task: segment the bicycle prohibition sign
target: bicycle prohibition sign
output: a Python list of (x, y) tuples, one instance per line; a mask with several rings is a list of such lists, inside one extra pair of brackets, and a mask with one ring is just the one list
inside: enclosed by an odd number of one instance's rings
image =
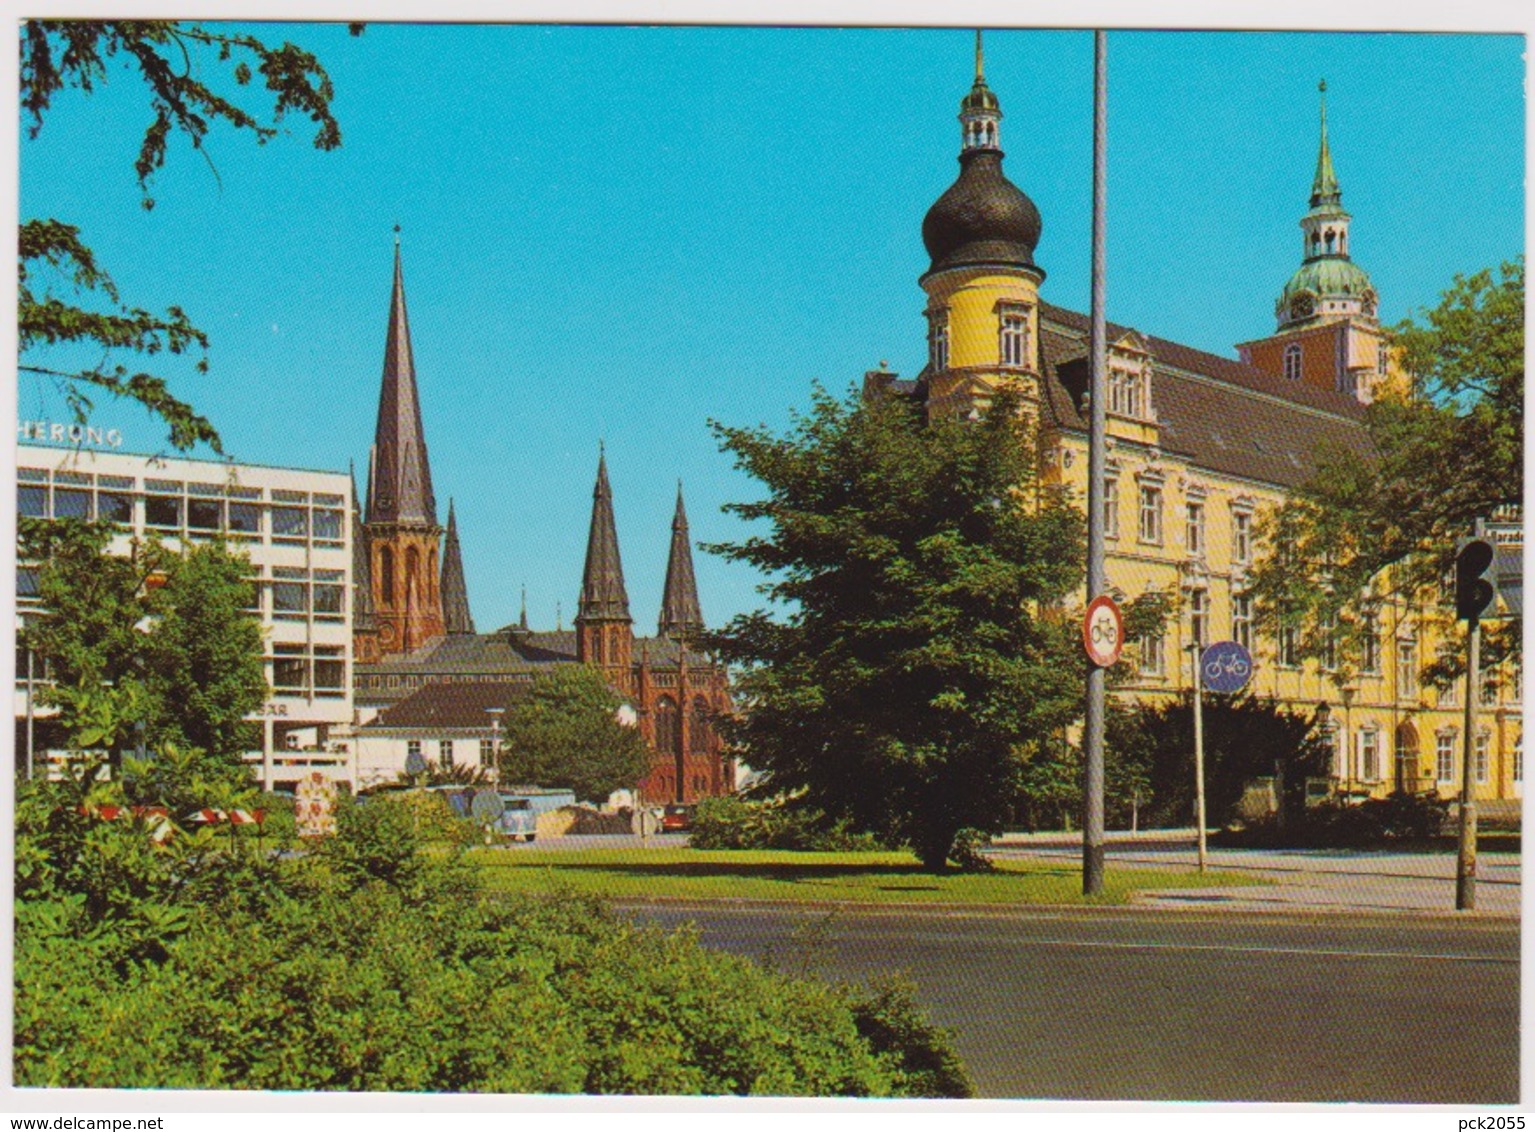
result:
[(1106, 595), (1101, 595), (1092, 601), (1085, 612), (1082, 627), (1084, 647), (1091, 662), (1100, 667), (1112, 667), (1119, 660), (1123, 645), (1123, 620), (1120, 610), (1112, 598)]

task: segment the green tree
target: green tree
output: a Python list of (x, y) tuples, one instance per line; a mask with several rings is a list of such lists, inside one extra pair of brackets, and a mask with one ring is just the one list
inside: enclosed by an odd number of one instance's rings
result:
[(801, 792), (805, 804), (915, 850), (928, 868), (943, 869), (961, 828), (998, 832), (1013, 811), (1027, 761), (1077, 714), (1084, 660), (1059, 606), (1081, 580), (1083, 522), (1059, 491), (1039, 483), (1033, 442), (1012, 395), (999, 396), (983, 423), (928, 422), (921, 407), (903, 398), (839, 401), (817, 388), (809, 415), (796, 415), (788, 434), (713, 424), (720, 446), (767, 489), (765, 499), (726, 508), (765, 529), (742, 540), (706, 548), (767, 575), (762, 591), (780, 608), (738, 616), (711, 643), (727, 661), (745, 666), (740, 688), (748, 710), (729, 730), (746, 763), (765, 772), (777, 792)]
[[(204, 142), (215, 125), (250, 134), (260, 145), (277, 136), (286, 117), (301, 114), (315, 124), (314, 146), (328, 151), (341, 145), (340, 129), (329, 109), (334, 92), (328, 75), (315, 56), (288, 42), (274, 48), (252, 35), (178, 21), (24, 20), (20, 27), (20, 96), (29, 138), (39, 134), (56, 97), (68, 89), (88, 94), (107, 80), (109, 62), (118, 61), (146, 87), (152, 113), (133, 165), (146, 210), (153, 207), (151, 180), (164, 164), (172, 136), (182, 136), (211, 165)], [(215, 427), (170, 389), (166, 377), (132, 369), (122, 355), (200, 354), (194, 370), (206, 373), (208, 338), (178, 305), (158, 315), (123, 300), (107, 271), (98, 262), (76, 226), (54, 218), (27, 218), (19, 227), (18, 346), (21, 372), (54, 381), (79, 419), (87, 418), (96, 392), (137, 401), (168, 424), (172, 446), (185, 450), (202, 441), (221, 451)], [(272, 99), (265, 116), (209, 85), (202, 78), (222, 65), (235, 90), (260, 82)]]
[(108, 552), (113, 531), (110, 525), (72, 520), (21, 520), (20, 549), (22, 560), (38, 562), (38, 593), (44, 614), (29, 619), (21, 640), (51, 669), (58, 687), (38, 693), (56, 704), (73, 743), (82, 748), (120, 749), (133, 743), (135, 726), (142, 721), (146, 742), (193, 748), (231, 769), (240, 767), (241, 723), (267, 696), (260, 625), (250, 613), (249, 562), (220, 542), (193, 546), (176, 556), (153, 540), (136, 545), (129, 558)]
[[(1366, 446), (1322, 450), (1314, 476), (1262, 525), (1268, 554), (1258, 563), (1253, 582), (1261, 625), (1271, 632), (1283, 625), (1297, 629), (1304, 651), (1314, 656), (1336, 645), (1343, 669), (1355, 668), (1374, 610), (1400, 596), (1445, 616), (1443, 579), (1451, 569), (1458, 539), (1470, 535), (1477, 519), (1492, 519), (1500, 508), (1520, 506), (1523, 490), (1524, 332), (1524, 266), (1522, 258), (1454, 281), (1437, 307), (1397, 326), (1393, 346), (1411, 380), (1410, 388), (1388, 392), (1365, 409)], [(1520, 626), (1515, 621), (1490, 627), (1485, 639), (1489, 666), (1519, 654)], [(1443, 682), (1459, 668), (1451, 663), (1428, 673)]]
[[(1274, 775), (1276, 763), (1281, 767), (1287, 812), (1297, 812), (1304, 804), (1305, 778), (1327, 774), (1331, 748), (1310, 717), (1283, 709), (1274, 699), (1251, 696), (1231, 697), (1206, 695), (1204, 705), (1205, 775), (1208, 817), (1215, 823), (1223, 822), (1241, 798), (1249, 781)], [(1140, 704), (1108, 713), (1106, 743), (1119, 763), (1139, 768), (1150, 794), (1150, 805), (1142, 808), (1143, 825), (1182, 826), (1193, 822), (1195, 808), (1192, 692), (1173, 700)]]
[(624, 702), (594, 670), (580, 665), (560, 665), (536, 676), (526, 694), (508, 709), (503, 720), (502, 744), (498, 759), (502, 781), (572, 789), (580, 800), (602, 801), (615, 790), (633, 788), (649, 767), (649, 753), (637, 729), (618, 722), (617, 712)]

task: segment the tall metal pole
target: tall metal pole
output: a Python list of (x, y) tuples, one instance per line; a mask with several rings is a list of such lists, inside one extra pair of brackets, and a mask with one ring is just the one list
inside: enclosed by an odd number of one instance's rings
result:
[(1464, 741), (1457, 867), (1456, 910), (1475, 910), (1477, 818), (1474, 789), (1475, 731), (1479, 683), (1480, 624), (1474, 617), (1468, 624), (1468, 654), (1464, 714)]
[(1198, 869), (1201, 873), (1205, 871), (1207, 862), (1206, 817), (1202, 695), (1201, 650), (1197, 644), (1192, 648), (1194, 703), (1194, 743), (1195, 751), (1197, 850)]
[[(1087, 597), (1089, 602), (1106, 590), (1104, 559), (1104, 494), (1106, 409), (1105, 242), (1106, 218), (1106, 32), (1094, 31), (1093, 195), (1090, 336), (1091, 363), (1089, 393), (1090, 401)], [(1105, 669), (1091, 662), (1088, 667), (1084, 746), (1083, 893), (1089, 895), (1102, 893), (1104, 878), (1104, 761)]]

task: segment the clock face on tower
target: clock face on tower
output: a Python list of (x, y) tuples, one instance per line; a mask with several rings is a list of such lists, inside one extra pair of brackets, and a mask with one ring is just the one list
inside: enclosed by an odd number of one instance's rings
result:
[(1307, 293), (1301, 293), (1292, 299), (1290, 305), (1290, 311), (1292, 318), (1302, 318), (1310, 316), (1314, 312), (1315, 304), (1314, 297)]

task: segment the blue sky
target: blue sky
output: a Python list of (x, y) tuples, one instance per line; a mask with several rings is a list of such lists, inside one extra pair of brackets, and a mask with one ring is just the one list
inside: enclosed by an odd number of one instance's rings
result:
[[(219, 130), (207, 146), (218, 176), (184, 143), (174, 143), (145, 213), (131, 167), (148, 110), (141, 91), (117, 65), (93, 95), (62, 94), (37, 140), (21, 141), (20, 213), (75, 222), (130, 302), (155, 310), (179, 303), (212, 338), (211, 373), (203, 379), (173, 361), (156, 364), (217, 425), (234, 459), (325, 468), (365, 467), (376, 412), (395, 224), (401, 224), (413, 338), (440, 516), (455, 498), (474, 615), (482, 631), (513, 620), (524, 582), (534, 625), (552, 628), (558, 601), (568, 626), (578, 591), (598, 442), (605, 440), (635, 627), (650, 633), (659, 606), (676, 480), (683, 479), (695, 540), (722, 540), (743, 532), (719, 507), (756, 491), (717, 450), (705, 420), (782, 427), (816, 379), (839, 391), (882, 360), (909, 376), (924, 362), (921, 217), (957, 173), (958, 103), (971, 82), (972, 33), (956, 30), (650, 28), (376, 25), (354, 39), (340, 25), (262, 25), (268, 41), (290, 39), (319, 54), (334, 80), (343, 148), (320, 154), (299, 122), (267, 147)], [(1373, 276), (1388, 323), (1432, 303), (1453, 278), (1523, 252), (1524, 42), (1519, 36), (1116, 32), (1110, 33), (1109, 317), (1231, 357), (1233, 344), (1271, 332), (1273, 298), (1298, 261), (1298, 229), (1316, 160), (1317, 79), (1327, 77), (1330, 137), (1358, 260)], [(1085, 311), (1088, 297), (1092, 61), (1090, 32), (991, 31), (986, 37), (987, 79), (1002, 101), (1006, 171), (1040, 206), (1046, 299)], [(697, 553), (701, 599), (711, 624), (759, 603), (752, 574)], [(122, 428), (132, 450), (160, 450), (165, 431), (135, 408), (100, 404), (95, 420)], [(58, 394), (26, 378), (18, 389), (22, 416), (64, 419)]]

